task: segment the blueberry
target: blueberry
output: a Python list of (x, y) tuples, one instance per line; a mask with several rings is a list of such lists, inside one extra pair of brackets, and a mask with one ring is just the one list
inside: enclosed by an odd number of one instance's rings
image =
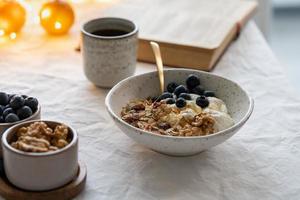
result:
[(167, 98), (171, 98), (174, 96), (172, 94), (168, 92), (164, 92), (161, 96), (158, 97), (157, 101), (160, 101)]
[(0, 116), (4, 115), (3, 114), (4, 108), (4, 106), (0, 105)]
[(10, 108), (6, 108), (3, 112), (3, 117), (5, 118), (8, 114), (12, 113), (16, 113), (15, 112), (12, 108), (8, 107)]
[(187, 93), (187, 90), (185, 86), (181, 85), (179, 85), (179, 87), (178, 85), (174, 91), (174, 93), (177, 97), (182, 93)]
[(203, 95), (205, 90), (203, 86), (201, 85), (199, 85), (197, 86), (190, 91), (190, 93), (201, 95)]
[(0, 105), (7, 105), (9, 101), (8, 94), (4, 93), (5, 92), (0, 92)]
[(8, 109), (6, 108), (10, 108), (10, 105), (8, 103), (6, 106), (5, 105), (3, 110)]
[(4, 116), (0, 116), (0, 123), (5, 123), (5, 121), (3, 117)]
[(161, 122), (159, 123), (158, 124), (158, 128), (165, 130), (169, 129), (170, 128), (171, 128), (170, 124), (166, 122)]
[(186, 84), (188, 89), (192, 89), (199, 85), (200, 85), (200, 80), (198, 76), (193, 74), (190, 74), (186, 80)]
[(21, 108), (25, 103), (25, 101), (23, 97), (19, 95), (16, 95), (12, 97), (9, 104), (10, 104), (10, 107), (16, 110), (17, 109)]
[(215, 97), (215, 93), (212, 91), (205, 91), (204, 94), (204, 96), (209, 97)]
[(167, 91), (171, 93), (173, 93), (176, 88), (176, 87), (180, 86), (176, 83), (174, 82), (172, 82), (168, 84), (167, 87)]
[(33, 97), (27, 97), (25, 100), (25, 105), (30, 107), (33, 112), (34, 112), (38, 109), (38, 105), (39, 103), (37, 99)]
[(20, 95), (25, 99), (29, 97), (26, 95)]
[(209, 104), (209, 103), (208, 99), (204, 96), (201, 96), (196, 99), (196, 104), (202, 108), (204, 108), (208, 106)]
[(12, 98), (13, 97), (17, 95), (15, 94), (8, 94), (9, 99), (9, 103)]
[(173, 98), (167, 98), (166, 101), (167, 104), (174, 104), (175, 103), (175, 99)]
[(180, 97), (185, 99), (186, 100), (191, 100), (191, 96), (187, 93), (182, 93), (179, 95), (179, 99)]
[(5, 122), (7, 123), (11, 123), (19, 121), (19, 117), (15, 114), (13, 113), (8, 114), (5, 118)]
[(30, 107), (28, 106), (24, 106), (18, 110), (17, 113), (18, 117), (22, 120), (23, 119), (25, 119), (31, 116), (32, 115), (32, 111)]
[(178, 108), (182, 108), (185, 107), (186, 103), (185, 99), (180, 97), (180, 99), (179, 97), (176, 101), (176, 105)]

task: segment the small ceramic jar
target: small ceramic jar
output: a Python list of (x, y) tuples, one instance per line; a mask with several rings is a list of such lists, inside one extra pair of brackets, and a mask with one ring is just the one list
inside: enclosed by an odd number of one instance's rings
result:
[[(76, 132), (74, 129), (67, 125), (71, 139), (71, 142), (66, 146), (58, 150), (47, 152), (37, 153), (29, 152), (25, 152), (12, 147), (10, 143), (15, 139), (17, 130), (25, 126), (25, 127), (38, 120), (20, 123), (14, 126), (5, 131), (2, 138), (2, 143), (4, 167), (7, 178), (12, 184), (22, 189), (33, 191), (42, 191), (54, 189), (63, 186), (72, 180), (78, 172), (78, 137)], [(58, 125), (63, 124), (63, 123), (52, 121), (44, 121), (50, 128), (54, 128)]]

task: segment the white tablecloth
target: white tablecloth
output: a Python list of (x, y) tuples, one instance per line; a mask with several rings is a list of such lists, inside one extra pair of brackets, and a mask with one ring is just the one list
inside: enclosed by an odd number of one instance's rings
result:
[[(109, 117), (105, 109), (104, 102), (107, 91), (96, 87), (86, 80), (82, 71), (82, 62), (80, 54), (72, 50), (76, 44), (77, 35), (73, 35), (60, 38), (50, 38), (31, 44), (30, 39), (26, 41), (21, 40), (12, 45), (0, 48), (0, 91), (19, 92), (35, 96), (39, 99), (42, 105), (42, 118), (47, 119), (60, 120), (72, 125), (78, 130), (80, 138), (80, 146), (79, 151), (80, 159), (86, 163), (88, 170), (87, 184), (85, 190), (75, 199), (87, 199), (91, 200), (108, 199), (196, 199), (208, 200), (221, 199), (239, 200), (256, 199), (300, 199), (300, 99), (290, 85), (282, 69), (254, 24), (250, 23), (234, 43), (229, 48), (216, 67), (213, 72), (231, 79), (241, 84), (255, 100), (255, 110), (247, 124), (233, 137), (224, 143), (198, 155), (190, 157), (171, 157), (154, 152), (132, 141), (117, 128)], [(154, 65), (138, 63), (137, 73), (154, 70)]]

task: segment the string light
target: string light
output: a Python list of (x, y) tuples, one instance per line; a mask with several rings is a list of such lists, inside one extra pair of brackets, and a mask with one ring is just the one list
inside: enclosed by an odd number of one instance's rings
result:
[(17, 35), (15, 32), (11, 32), (13, 33), (10, 33), (9, 37), (11, 37), (9, 38), (13, 40), (16, 39)]
[(115, 0), (48, 0), (42, 7), (39, 13), (39, 16), (33, 14), (36, 8), (39, 4), (35, 2), (30, 3), (26, 0), (0, 0), (0, 37), (13, 40), (17, 38), (17, 32), (20, 31), (24, 24), (26, 19), (26, 10), (29, 16), (27, 16), (28, 20), (28, 25), (41, 24), (44, 29), (50, 34), (58, 35), (66, 33), (70, 29), (74, 22), (75, 15), (73, 10), (70, 4), (75, 3), (83, 3), (108, 2), (112, 2)]
[(55, 22), (55, 29), (61, 29), (62, 27), (61, 23), (59, 22)]
[(0, 36), (4, 36), (5, 35), (5, 31), (2, 29), (0, 29)]
[(41, 18), (44, 19), (49, 17), (51, 12), (51, 10), (49, 9), (44, 9), (41, 13)]
[(16, 32), (20, 31), (24, 24), (26, 19), (26, 12), (24, 7), (18, 2), (14, 0), (6, 1), (2, 1), (0, 0), (0, 36), (5, 36), (5, 35), (9, 36), (12, 32), (13, 34), (13, 38), (15, 38), (14, 36)]
[(57, 35), (67, 33), (69, 29), (70, 29), (74, 22), (74, 12), (72, 8), (69, 3), (63, 0), (56, 0), (45, 3), (40, 11), (40, 23), (45, 30), (50, 34)]

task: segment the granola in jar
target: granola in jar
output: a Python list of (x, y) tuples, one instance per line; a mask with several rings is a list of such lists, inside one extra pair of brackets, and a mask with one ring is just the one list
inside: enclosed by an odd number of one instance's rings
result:
[(35, 122), (26, 127), (22, 127), (17, 130), (16, 136), (16, 140), (11, 143), (11, 146), (19, 150), (27, 152), (46, 152), (58, 150), (64, 147), (70, 143), (69, 131), (68, 127), (62, 124), (58, 125), (53, 129), (49, 127), (46, 123), (41, 121), (42, 122)]

